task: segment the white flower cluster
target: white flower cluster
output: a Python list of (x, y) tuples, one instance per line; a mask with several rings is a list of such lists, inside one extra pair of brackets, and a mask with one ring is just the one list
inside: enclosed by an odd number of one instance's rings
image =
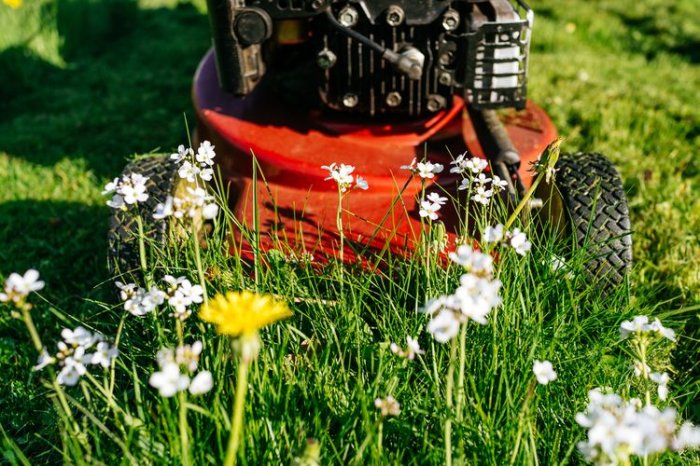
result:
[(444, 165), (437, 163), (433, 163), (429, 161), (419, 162), (414, 158), (410, 165), (404, 165), (399, 168), (401, 169), (410, 171), (414, 175), (418, 175), (424, 179), (433, 179), (435, 175), (441, 173), (444, 169)]
[(200, 340), (191, 345), (178, 346), (175, 350), (168, 348), (161, 349), (156, 356), (160, 370), (152, 374), (149, 379), (149, 384), (158, 390), (160, 395), (164, 397), (173, 397), (176, 393), (187, 390), (194, 395), (204, 394), (211, 390), (213, 383), (212, 374), (208, 371), (199, 371), (192, 379), (191, 377), (197, 370), (203, 345)]
[(406, 336), (407, 346), (406, 350), (402, 348), (397, 344), (392, 342), (390, 345), (390, 350), (397, 356), (411, 360), (415, 359), (415, 355), (424, 354), (424, 352), (421, 348), (417, 340), (410, 336)]
[(393, 416), (399, 416), (401, 411), (400, 409), (400, 405), (396, 399), (393, 396), (389, 395), (384, 398), (377, 398), (374, 402), (375, 406), (380, 412), (382, 417)]
[(121, 178), (116, 178), (107, 184), (102, 192), (103, 195), (112, 195), (112, 198), (105, 204), (115, 209), (126, 210), (130, 205), (134, 205), (141, 202), (145, 202), (149, 196), (147, 192), (146, 184), (149, 178), (137, 173), (134, 173), (125, 175)]
[(156, 207), (153, 214), (153, 219), (163, 219), (171, 216), (177, 219), (188, 218), (195, 219), (199, 213), (205, 219), (214, 219), (218, 213), (218, 206), (215, 202), (214, 197), (207, 192), (205, 188), (199, 187), (194, 188), (187, 186), (183, 197), (179, 197), (167, 196), (165, 203), (159, 203)]
[(585, 413), (577, 413), (576, 422), (587, 430), (587, 440), (578, 443), (578, 448), (587, 461), (600, 465), (619, 464), (629, 464), (631, 456), (645, 457), (672, 449), (676, 451), (700, 447), (700, 429), (687, 421), (678, 429), (676, 425), (677, 412), (669, 407), (662, 411), (650, 404), (643, 407), (640, 399), (623, 400), (619, 395), (612, 393), (603, 393), (599, 388), (588, 392), (589, 402)]
[(451, 162), (452, 167), (449, 172), (464, 176), (457, 190), (471, 190), (475, 188), (474, 193), (470, 193), (472, 202), (473, 201), (483, 205), (488, 205), (493, 195), (503, 191), (507, 185), (506, 181), (495, 175), (488, 177), (484, 172), (488, 166), (488, 162), (484, 159), (473, 157), (469, 158), (467, 153), (464, 153)]
[(451, 260), (464, 267), (467, 273), (463, 274), (460, 279), (460, 285), (453, 294), (441, 296), (428, 302), (424, 311), (432, 317), (427, 326), (427, 330), (439, 343), (444, 343), (452, 339), (458, 334), (460, 325), (465, 324), (471, 319), (482, 325), (487, 323), (486, 319), (491, 310), (501, 304), (499, 293), (501, 282), (493, 277), (493, 260), (491, 256), (474, 250), (470, 246), (462, 245), (456, 251), (449, 254)]
[(183, 145), (178, 146), (178, 152), (171, 154), (170, 159), (180, 166), (178, 170), (179, 177), (193, 183), (199, 178), (205, 181), (212, 181), (214, 173), (213, 169), (215, 154), (214, 147), (210, 142), (205, 140), (200, 145), (195, 155), (192, 148), (186, 147)]
[(431, 220), (437, 220), (438, 218), (437, 212), (440, 210), (443, 205), (447, 202), (447, 198), (439, 195), (438, 193), (432, 192), (427, 195), (425, 199), (421, 201), (420, 206), (419, 215), (422, 217), (427, 217)]
[(356, 188), (367, 190), (368, 188), (368, 183), (364, 178), (358, 175), (353, 175), (355, 167), (351, 165), (342, 164), (338, 164), (334, 162), (327, 166), (322, 166), (321, 168), (329, 172), (329, 176), (325, 179), (326, 181), (331, 180), (335, 181), (341, 193), (346, 193), (349, 189)]
[(98, 365), (104, 368), (110, 367), (112, 360), (118, 356), (118, 349), (107, 342), (101, 334), (91, 332), (79, 325), (75, 330), (65, 329), (60, 333), (63, 339), (57, 345), (58, 351), (53, 357), (44, 349), (39, 357), (38, 363), (33, 370), (39, 370), (51, 364), (57, 364), (60, 368), (56, 380), (60, 385), (74, 386), (87, 371), (87, 365)]
[(664, 327), (658, 318), (651, 323), (649, 323), (649, 318), (646, 316), (636, 316), (630, 321), (624, 321), (620, 326), (620, 334), (622, 339), (627, 339), (630, 335), (639, 336), (651, 334), (657, 334), (671, 341), (675, 342), (676, 340), (675, 332), (671, 329)]
[(152, 312), (160, 305), (166, 302), (174, 309), (172, 316), (181, 320), (187, 319), (193, 313), (189, 307), (202, 302), (204, 291), (200, 285), (194, 285), (185, 277), (174, 277), (166, 274), (163, 279), (167, 286), (164, 291), (153, 285), (149, 290), (139, 287), (133, 283), (126, 284), (119, 282), (114, 282), (120, 291), (120, 296), (124, 304), (124, 310), (136, 316), (143, 316)]
[(495, 227), (489, 226), (486, 227), (481, 238), (484, 243), (502, 243), (509, 245), (520, 255), (524, 255), (531, 249), (532, 245), (528, 240), (526, 235), (516, 227), (511, 231), (504, 231), (504, 226), (498, 223)]
[(22, 275), (15, 273), (11, 273), (4, 283), (4, 292), (0, 292), (0, 302), (12, 302), (16, 304), (22, 303), (31, 292), (36, 292), (44, 288), (44, 282), (39, 279), (39, 272), (34, 269), (29, 269)]

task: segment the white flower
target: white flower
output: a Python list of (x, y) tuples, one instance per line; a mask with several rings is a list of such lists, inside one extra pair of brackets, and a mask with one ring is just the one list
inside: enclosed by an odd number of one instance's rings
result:
[(125, 310), (135, 316), (143, 316), (155, 310), (157, 306), (164, 302), (166, 295), (160, 290), (153, 286), (148, 292), (142, 288), (138, 288), (134, 294), (125, 301), (124, 306)]
[(56, 362), (56, 358), (50, 355), (45, 348), (43, 348), (38, 358), (37, 363), (31, 370), (37, 371), (43, 369), (43, 368)]
[(110, 194), (114, 192), (118, 189), (119, 183), (120, 182), (119, 178), (114, 178), (112, 181), (107, 183), (104, 188), (101, 194), (104, 195)]
[(457, 189), (461, 191), (461, 190), (465, 190), (470, 189), (470, 188), (472, 184), (472, 180), (469, 178), (463, 178), (461, 181), (461, 182)]
[(356, 178), (355, 186), (360, 189), (365, 190), (369, 189), (368, 188), (368, 183), (366, 179), (358, 175)]
[(209, 204), (206, 204), (202, 209), (202, 216), (204, 219), (211, 220), (215, 218), (216, 218), (219, 208), (217, 204), (213, 203)]
[(647, 378), (651, 371), (651, 369), (647, 364), (643, 364), (641, 361), (635, 360), (633, 366), (635, 374), (638, 377), (643, 375), (644, 378)]
[(415, 174), (416, 170), (416, 165), (417, 161), (416, 158), (413, 158), (412, 162), (408, 165), (404, 165), (400, 166), (401, 171), (402, 170), (406, 170), (410, 171)]
[(444, 169), (444, 165), (437, 163), (432, 163), (427, 161), (425, 162), (418, 162), (416, 165), (416, 171), (418, 175), (422, 178), (426, 179), (430, 179), (434, 178), (435, 174), (441, 173)]
[(474, 181), (481, 186), (485, 185), (491, 182), (491, 178), (487, 177), (484, 173), (480, 173), (477, 177), (474, 178)]
[(504, 226), (501, 224), (497, 224), (495, 227), (487, 226), (484, 231), (482, 235), (482, 241), (489, 243), (495, 243), (499, 242), (503, 239), (504, 231)]
[(169, 362), (164, 365), (161, 370), (152, 374), (149, 379), (149, 384), (153, 387), (159, 390), (159, 394), (164, 397), (171, 397), (180, 391), (186, 390), (190, 384), (190, 380), (188, 376), (181, 373), (179, 365), (173, 362)]
[(63, 366), (56, 379), (57, 383), (61, 385), (72, 386), (76, 385), (82, 375), (84, 375), (87, 371), (83, 363), (79, 360), (72, 357), (67, 357), (63, 362)]
[(493, 190), (487, 189), (483, 186), (477, 186), (476, 193), (472, 196), (472, 200), (483, 205), (488, 205), (489, 201), (493, 194)]
[(632, 333), (641, 333), (649, 330), (648, 321), (648, 316), (635, 316), (632, 321), (623, 321), (620, 326), (620, 330), (621, 338), (624, 339), (628, 337)]
[(209, 141), (205, 140), (200, 145), (197, 151), (196, 159), (200, 164), (212, 166), (215, 162), (213, 160), (216, 154), (215, 155), (214, 147)]
[(194, 165), (188, 161), (185, 161), (178, 170), (178, 174), (181, 179), (185, 179), (190, 182), (195, 182), (196, 177), (198, 176), (201, 170), (198, 166)]
[(487, 323), (486, 318), (492, 309), (500, 305), (502, 300), (498, 294), (502, 283), (498, 280), (492, 280), (469, 273), (463, 275), (460, 279), (460, 286), (455, 290), (454, 297), (456, 298), (457, 308), (462, 315), (482, 325)]
[(154, 211), (153, 216), (154, 219), (163, 219), (169, 216), (173, 215), (174, 211), (173, 210), (173, 197), (169, 195), (166, 198), (165, 203), (158, 203)]
[(213, 381), (212, 374), (208, 371), (201, 371), (191, 381), (189, 386), (189, 390), (192, 395), (200, 395), (208, 392), (212, 389), (213, 385)]
[(427, 217), (431, 220), (436, 220), (439, 218), (437, 213), (441, 208), (442, 205), (425, 200), (421, 202), (420, 207), (419, 213), (420, 217)]
[(120, 291), (120, 297), (123, 302), (130, 298), (134, 296), (137, 290), (137, 285), (134, 283), (125, 284), (116, 280), (115, 284)]
[(539, 384), (546, 385), (557, 378), (557, 373), (553, 369), (551, 362), (547, 360), (543, 361), (535, 360), (533, 366), (533, 372)]
[(474, 157), (472, 159), (466, 160), (464, 164), (465, 168), (469, 169), (473, 174), (477, 174), (483, 172), (488, 166), (488, 160)]
[(374, 404), (375, 406), (380, 412), (383, 417), (390, 416), (400, 416), (400, 404), (390, 395), (382, 399), (383, 398), (379, 398), (375, 399)]
[(430, 320), (426, 328), (426, 329), (433, 337), (437, 341), (441, 343), (445, 343), (449, 341), (458, 334), (461, 322), (457, 317), (454, 312), (447, 310), (442, 310)]
[(201, 352), (203, 348), (203, 345), (201, 341), (197, 341), (191, 345), (186, 345), (178, 346), (175, 351), (174, 359), (176, 363), (186, 368), (190, 372), (194, 372), (197, 368)]
[(447, 197), (440, 196), (437, 192), (433, 192), (431, 193), (430, 193), (426, 196), (426, 200), (438, 205), (442, 206), (448, 201)]
[(212, 168), (204, 167), (206, 168), (201, 168), (199, 174), (200, 178), (205, 181), (210, 181), (213, 179), (214, 171)]
[(503, 180), (499, 177), (496, 175), (494, 175), (492, 181), (492, 189), (497, 193), (505, 189), (508, 185), (507, 181)]
[(150, 179), (134, 172), (133, 174), (124, 176), (119, 188), (119, 193), (123, 198), (124, 203), (130, 205), (146, 201), (149, 197), (147, 193), (146, 182)]
[(110, 367), (112, 360), (118, 356), (119, 352), (117, 348), (113, 346), (106, 342), (99, 342), (96, 347), (95, 352), (91, 355), (90, 364), (96, 365), (100, 365), (105, 368)]
[(329, 176), (324, 180), (332, 180), (336, 182), (341, 193), (345, 193), (352, 185), (354, 178), (352, 174), (356, 168), (350, 165), (331, 163), (331, 165), (320, 167), (323, 169), (329, 171)]
[(91, 346), (101, 338), (98, 333), (94, 335), (89, 331), (80, 325), (73, 330), (65, 328), (62, 330), (61, 335), (65, 343), (69, 345), (87, 347)]
[(672, 440), (672, 448), (676, 451), (681, 451), (687, 449), (696, 449), (700, 448), (700, 427), (695, 426), (690, 422), (686, 421), (681, 426), (677, 434)]
[(527, 240), (527, 236), (517, 228), (514, 228), (512, 232), (509, 233), (509, 242), (511, 246), (515, 250), (517, 254), (524, 256), (531, 248), (531, 243)]
[(390, 348), (392, 352), (398, 356), (411, 360), (415, 358), (416, 354), (424, 354), (424, 351), (420, 347), (418, 341), (410, 336), (406, 336), (407, 343), (407, 347), (405, 351), (395, 343), (391, 343)]
[(7, 279), (4, 286), (4, 292), (0, 294), (0, 302), (7, 302), (11, 301), (17, 303), (24, 300), (31, 292), (35, 292), (44, 288), (45, 283), (39, 279), (39, 272), (34, 269), (29, 269), (22, 275), (15, 273), (11, 273)]
[(675, 331), (671, 329), (664, 327), (657, 317), (648, 327), (649, 331), (654, 331), (658, 333), (669, 340), (675, 342), (676, 340)]
[(179, 145), (177, 150), (178, 152), (170, 155), (170, 159), (174, 161), (177, 165), (178, 164), (190, 157), (194, 154), (193, 150), (191, 148), (187, 148), (183, 145)]
[(658, 384), (657, 392), (660, 400), (665, 401), (668, 396), (668, 382), (670, 381), (670, 377), (666, 372), (662, 373), (653, 372), (648, 376), (654, 383)]
[(106, 205), (114, 209), (126, 209), (126, 205), (124, 201), (124, 198), (119, 194), (114, 194), (112, 198), (106, 202)]
[(476, 274), (482, 274), (490, 275), (493, 271), (493, 259), (490, 255), (479, 252), (466, 245), (460, 245), (455, 252), (450, 252), (448, 255), (451, 260), (457, 264), (462, 266), (469, 271)]

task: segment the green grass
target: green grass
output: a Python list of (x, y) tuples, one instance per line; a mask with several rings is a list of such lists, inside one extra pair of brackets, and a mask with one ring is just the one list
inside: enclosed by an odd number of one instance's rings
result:
[[(618, 322), (638, 313), (654, 312), (683, 334), (672, 360), (677, 370), (672, 390), (686, 417), (698, 422), (698, 312), (674, 312), (700, 302), (700, 201), (696, 196), (700, 175), (700, 111), (694, 100), (700, 89), (700, 34), (695, 1), (531, 1), (537, 15), (530, 67), (530, 96), (548, 111), (565, 140), (565, 150), (596, 150), (608, 154), (622, 172), (632, 211), (636, 264), (627, 295), (593, 298), (591, 291), (573, 292), (539, 263), (545, 254), (541, 249), (523, 262), (505, 267), (505, 306), (489, 326), (469, 329), (468, 375), (473, 379), (474, 410), (456, 430), (474, 462), (506, 463), (532, 358), (551, 358), (560, 372), (559, 382), (537, 390), (536, 448), (542, 464), (577, 460), (570, 448), (583, 432), (573, 426), (573, 415), (584, 406), (586, 389), (602, 383), (625, 388), (629, 374), (616, 340)], [(189, 88), (195, 66), (209, 45), (207, 20), (199, 3), (142, 0), (134, 10), (127, 10), (125, 25), (105, 36), (78, 40), (92, 45), (84, 50), (67, 39), (78, 26), (57, 22), (49, 3), (27, 1), (19, 11), (0, 6), (0, 251), (0, 274), (37, 267), (48, 284), (44, 296), (55, 305), (38, 304), (34, 319), (51, 342), (61, 327), (82, 319), (113, 335), (115, 312), (91, 301), (114, 302), (106, 266), (107, 208), (100, 193), (105, 182), (118, 174), (130, 155), (170, 149), (185, 140), (181, 113), (192, 119)], [(319, 339), (322, 348), (310, 361), (300, 356), (301, 367), (290, 366), (285, 354), (300, 355), (300, 336), (282, 324), (266, 334), (264, 353), (252, 376), (252, 390), (247, 418), (252, 433), (245, 445), (250, 464), (286, 461), (301, 450), (306, 436), (321, 440), (324, 461), (346, 463), (355, 455), (357, 445), (376, 434), (372, 399), (387, 393), (393, 380), (404, 415), (386, 423), (384, 451), (388, 463), (440, 462), (442, 407), (431, 394), (435, 383), (415, 364), (402, 367), (386, 348), (386, 343), (421, 333), (424, 322), (412, 313), (425, 292), (415, 295), (417, 265), (409, 263), (398, 281), (360, 274), (348, 280), (346, 292), (339, 296), (336, 283), (280, 263), (266, 272), (262, 287), (285, 296), (321, 296), (341, 300), (337, 306), (297, 305), (291, 326)], [(29, 372), (36, 358), (19, 321), (0, 315), (0, 426), (34, 464), (57, 460), (47, 445), (58, 444), (57, 419), (36, 374)], [(144, 344), (140, 322), (129, 322), (123, 343), (143, 375), (154, 369), (153, 346)], [(215, 422), (193, 415), (194, 438), (216, 451), (227, 436), (222, 413), (216, 413)], [(169, 425), (155, 426), (164, 409), (146, 384), (141, 387), (151, 411), (140, 414), (155, 427), (147, 433), (165, 448), (173, 436)], [(228, 411), (231, 389), (223, 384), (207, 402)], [(235, 272), (214, 279), (213, 290), (241, 285)], [(119, 452), (103, 437), (98, 450), (109, 465)], [(373, 441), (362, 457), (368, 462), (378, 459)], [(221, 256), (208, 258), (227, 270), (232, 264)], [(435, 352), (435, 363), (444, 368), (446, 351)], [(100, 2), (86, 2), (100, 19)], [(222, 370), (233, 373), (232, 363), (226, 359)], [(203, 448), (196, 464), (209, 461)], [(345, 370), (337, 371), (338, 354)], [(430, 347), (424, 332), (420, 343)]]

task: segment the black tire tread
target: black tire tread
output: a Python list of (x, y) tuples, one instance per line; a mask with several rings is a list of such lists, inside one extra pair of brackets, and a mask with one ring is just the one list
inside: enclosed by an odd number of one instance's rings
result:
[(584, 153), (562, 154), (557, 164), (556, 184), (562, 197), (576, 242), (580, 246), (587, 245), (593, 247), (593, 256), (587, 264), (587, 268), (593, 277), (604, 279), (609, 284), (613, 286), (622, 284), (632, 264), (632, 243), (629, 210), (621, 178), (612, 163), (600, 153)]

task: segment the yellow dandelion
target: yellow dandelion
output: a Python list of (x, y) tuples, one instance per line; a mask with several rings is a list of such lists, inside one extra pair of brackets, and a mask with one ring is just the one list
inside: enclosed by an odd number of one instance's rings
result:
[(256, 294), (248, 291), (228, 292), (224, 295), (218, 294), (206, 304), (201, 306), (199, 315), (202, 320), (216, 325), (218, 334), (234, 336), (247, 336), (255, 334), (262, 328), (279, 320), (291, 317), (292, 313), (285, 303), (273, 300), (272, 296)]
[(23, 0), (3, 0), (3, 3), (13, 9), (17, 9), (21, 7), (23, 2)]

